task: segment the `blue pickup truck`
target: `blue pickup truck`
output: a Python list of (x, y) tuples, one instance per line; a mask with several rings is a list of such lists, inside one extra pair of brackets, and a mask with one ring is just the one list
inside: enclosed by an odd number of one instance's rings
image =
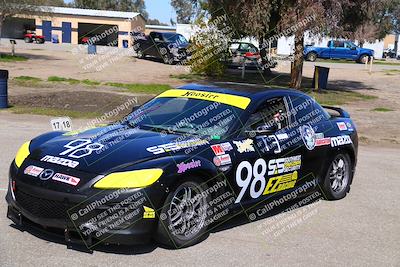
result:
[(360, 63), (365, 63), (367, 59), (374, 56), (374, 50), (371, 49), (361, 48), (357, 46), (352, 42), (348, 41), (343, 41), (329, 40), (327, 46), (328, 47), (322, 47), (306, 46), (304, 50), (304, 56), (306, 60), (310, 61), (314, 61), (318, 58), (331, 59), (340, 59), (353, 60)]

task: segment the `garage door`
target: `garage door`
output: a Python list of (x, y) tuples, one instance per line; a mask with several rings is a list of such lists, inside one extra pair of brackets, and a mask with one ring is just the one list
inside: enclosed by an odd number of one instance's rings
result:
[(43, 29), (42, 29), (44, 37), (46, 41), (51, 41), (52, 29), (52, 25), (51, 21), (43, 21), (42, 26), (43, 24)]

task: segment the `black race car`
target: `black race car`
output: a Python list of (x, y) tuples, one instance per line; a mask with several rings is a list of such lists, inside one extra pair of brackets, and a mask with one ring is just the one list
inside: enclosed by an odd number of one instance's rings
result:
[[(99, 243), (133, 244), (146, 242), (153, 238), (159, 242), (177, 248), (191, 245), (205, 238), (211, 229), (241, 212), (248, 215), (252, 209), (267, 203), (283, 203), (275, 199), (301, 198), (319, 191), (328, 200), (342, 199), (349, 192), (357, 161), (358, 138), (354, 123), (343, 109), (331, 107), (322, 107), (307, 95), (297, 91), (269, 89), (255, 92), (232, 90), (200, 85), (190, 85), (164, 92), (135, 110), (120, 121), (109, 125), (72, 132), (52, 132), (41, 135), (22, 145), (10, 167), (7, 217), (19, 225), (29, 224), (42, 227), (48, 232), (62, 232), (67, 242), (83, 242), (90, 248)], [(250, 221), (261, 213), (251, 213)]]

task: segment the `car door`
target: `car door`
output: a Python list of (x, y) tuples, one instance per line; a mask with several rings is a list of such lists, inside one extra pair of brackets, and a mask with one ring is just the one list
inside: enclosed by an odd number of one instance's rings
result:
[(291, 119), (288, 112), (288, 101), (285, 95), (271, 97), (267, 99), (260, 104), (256, 111), (251, 114), (243, 127), (240, 136), (233, 140), (234, 155), (233, 183), (236, 195), (235, 204), (254, 204), (278, 193), (294, 187), (297, 179), (301, 163), (301, 155), (293, 154), (289, 147), (283, 148), (284, 144), (289, 141), (288, 131)]
[(345, 42), (346, 53), (347, 55), (347, 59), (351, 59), (353, 60), (357, 59), (358, 55), (358, 52), (355, 45), (353, 43), (349, 42)]
[(345, 42), (341, 41), (334, 41), (334, 47), (331, 51), (331, 58), (340, 59), (345, 59), (349, 58), (348, 52), (350, 49), (345, 47)]
[(150, 39), (149, 48), (147, 48), (146, 53), (148, 55), (159, 58), (160, 56), (158, 46), (162, 41), (162, 37), (160, 33), (155, 32), (151, 32), (150, 35)]
[(323, 110), (316, 108), (315, 100), (307, 96), (299, 94), (291, 94), (288, 99), (293, 123), (291, 126), (289, 135), (292, 137), (291, 150), (302, 155), (302, 159), (301, 174), (302, 178), (296, 186), (302, 186), (306, 184), (314, 183), (323, 169), (322, 159), (325, 158), (329, 148), (330, 140), (327, 136), (327, 133), (332, 126), (327, 119), (327, 114)]

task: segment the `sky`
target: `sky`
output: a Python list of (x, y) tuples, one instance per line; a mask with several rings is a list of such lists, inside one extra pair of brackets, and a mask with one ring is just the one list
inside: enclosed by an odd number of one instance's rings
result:
[[(149, 13), (149, 17), (153, 19), (157, 19), (161, 22), (165, 23), (170, 24), (170, 18), (173, 18), (174, 21), (176, 21), (176, 15), (175, 11), (170, 4), (170, 0), (145, 0), (146, 8), (147, 12)], [(73, 1), (71, 0), (65, 0), (65, 2), (69, 3)]]

